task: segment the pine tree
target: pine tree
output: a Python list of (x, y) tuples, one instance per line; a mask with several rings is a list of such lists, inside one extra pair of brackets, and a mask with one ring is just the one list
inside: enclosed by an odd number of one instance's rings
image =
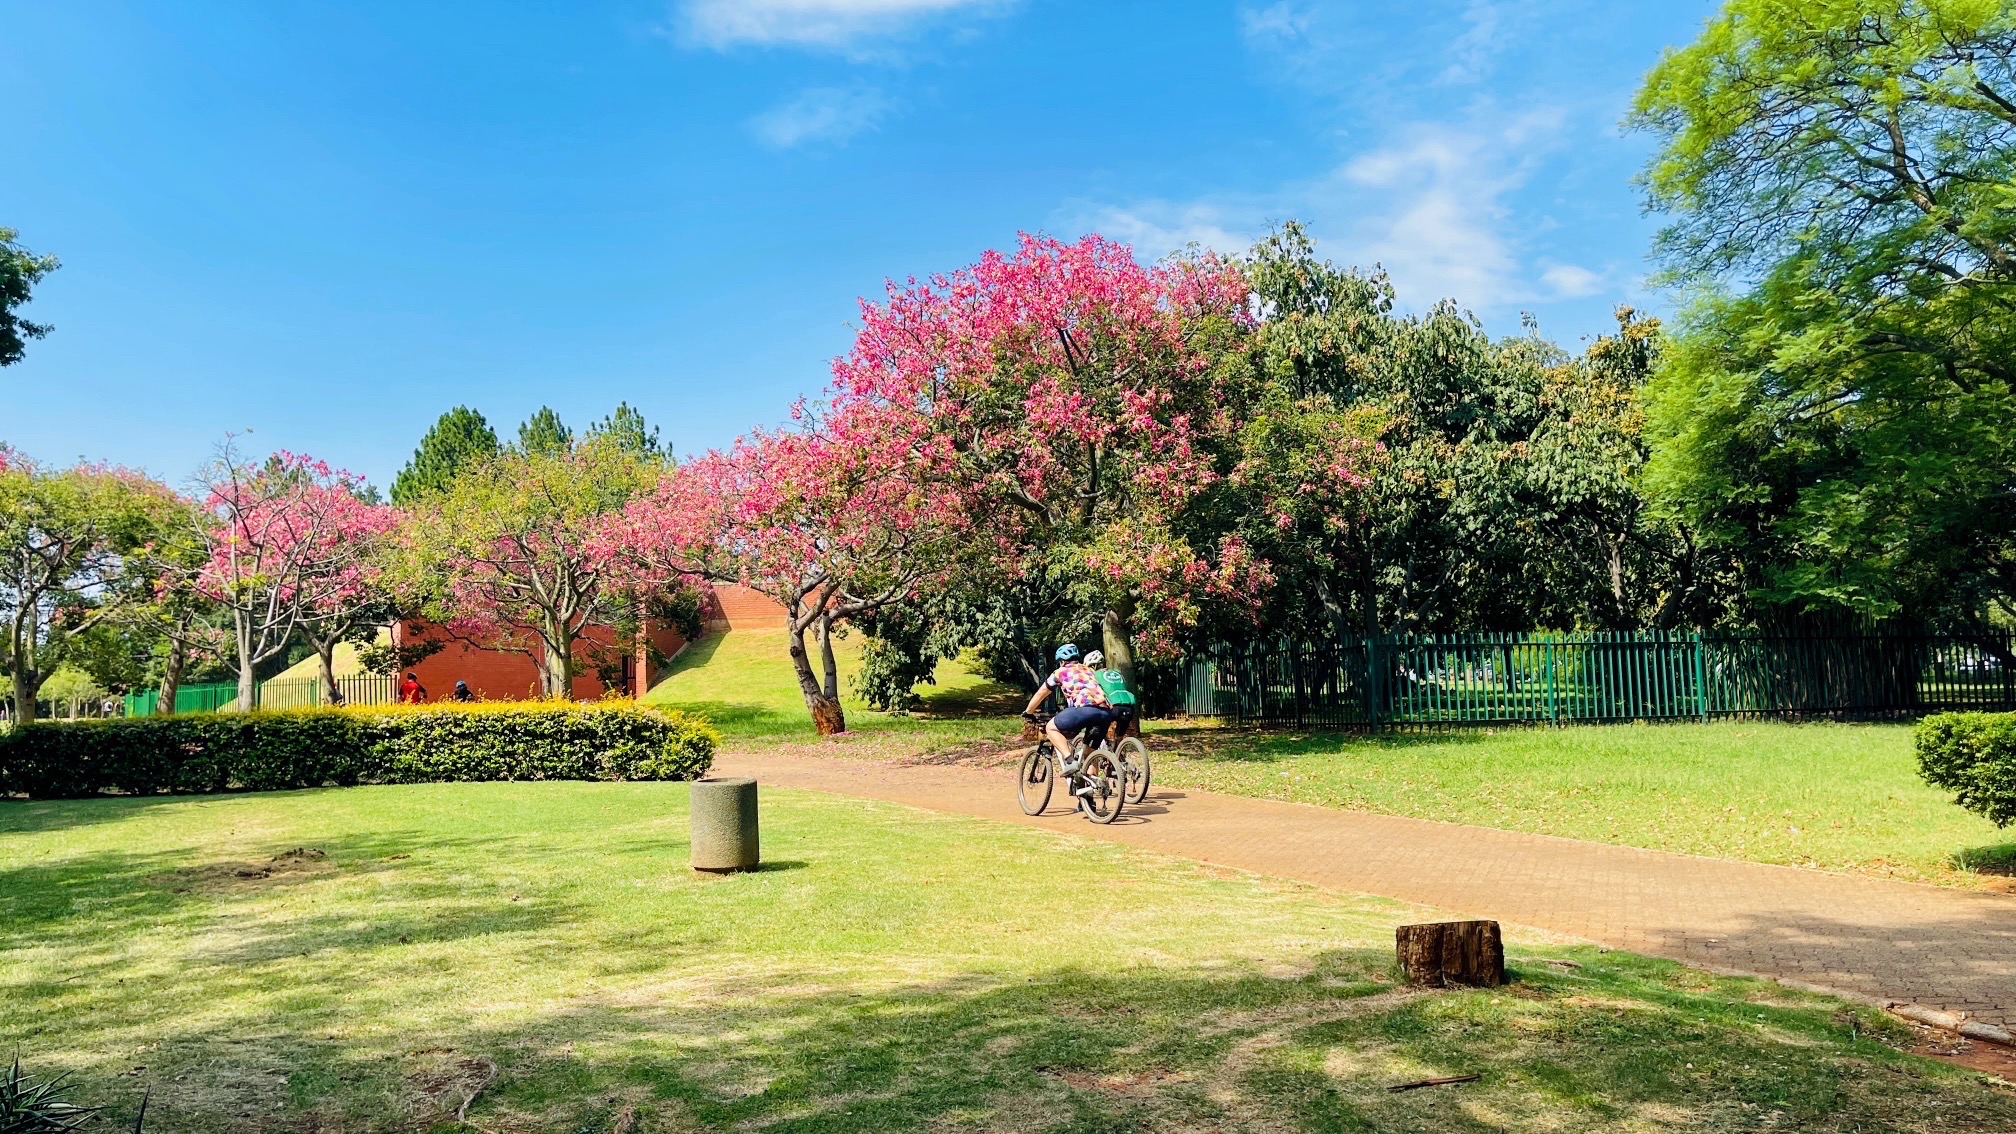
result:
[(648, 427), (641, 412), (621, 401), (612, 414), (590, 426), (586, 434), (590, 437), (609, 437), (623, 450), (638, 456), (660, 459), (670, 456), (669, 448), (661, 442), (659, 428)]
[(472, 464), (496, 456), (501, 448), (495, 432), (480, 413), (464, 406), (457, 406), (441, 415), (423, 438), (411, 461), (397, 475), (390, 490), (393, 504), (405, 506), (424, 496), (446, 489), (460, 471)]
[(573, 442), (573, 433), (562, 421), (556, 411), (545, 405), (519, 426), (517, 448), (522, 452), (535, 455), (553, 455), (567, 450)]

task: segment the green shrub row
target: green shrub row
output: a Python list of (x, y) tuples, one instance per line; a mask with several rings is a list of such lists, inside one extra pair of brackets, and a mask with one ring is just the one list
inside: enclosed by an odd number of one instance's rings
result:
[(530, 704), (287, 710), (246, 714), (215, 713), (29, 725), (0, 738), (0, 793), (41, 798), (82, 797), (109, 791), (137, 794), (272, 790), (338, 785), (507, 780), (678, 780), (698, 778), (710, 768), (720, 736), (708, 723), (676, 712), (617, 705)]
[(1931, 785), (1957, 793), (1954, 802), (2004, 828), (2016, 820), (2016, 713), (1949, 713), (1927, 717), (1916, 727), (1915, 742), (1921, 776)]

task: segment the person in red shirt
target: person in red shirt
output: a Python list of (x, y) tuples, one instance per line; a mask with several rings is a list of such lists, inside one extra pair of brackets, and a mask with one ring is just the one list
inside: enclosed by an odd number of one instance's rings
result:
[(399, 688), (399, 702), (409, 704), (420, 704), (426, 702), (426, 689), (418, 682), (416, 673), (409, 670)]

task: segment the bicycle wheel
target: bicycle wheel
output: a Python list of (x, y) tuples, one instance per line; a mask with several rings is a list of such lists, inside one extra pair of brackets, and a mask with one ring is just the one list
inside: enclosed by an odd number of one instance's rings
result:
[(1143, 742), (1138, 737), (1128, 737), (1120, 741), (1116, 755), (1126, 777), (1125, 802), (1134, 805), (1142, 803), (1147, 798), (1152, 772), (1152, 762)]
[(1079, 787), (1089, 786), (1091, 791), (1076, 797), (1079, 806), (1089, 820), (1097, 824), (1109, 824), (1119, 817), (1123, 807), (1126, 784), (1123, 770), (1110, 753), (1102, 748), (1085, 757), (1078, 776), (1079, 783), (1074, 785), (1074, 793)]
[(1046, 746), (1040, 746), (1025, 757), (1020, 766), (1017, 781), (1018, 802), (1026, 815), (1040, 815), (1047, 808), (1054, 786), (1053, 764)]

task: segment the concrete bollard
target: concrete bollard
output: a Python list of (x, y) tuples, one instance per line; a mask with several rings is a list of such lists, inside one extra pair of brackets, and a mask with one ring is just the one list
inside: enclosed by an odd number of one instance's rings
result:
[(757, 783), (752, 777), (730, 777), (692, 782), (690, 797), (690, 825), (691, 867), (696, 870), (712, 872), (730, 872), (754, 869), (760, 861)]

